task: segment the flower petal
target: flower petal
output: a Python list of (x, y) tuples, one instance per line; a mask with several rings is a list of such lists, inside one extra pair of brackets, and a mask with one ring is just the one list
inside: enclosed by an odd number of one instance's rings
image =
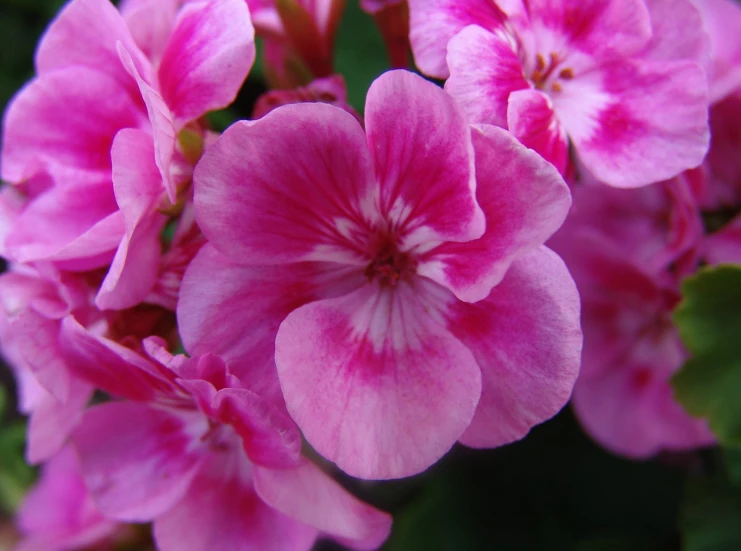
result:
[(168, 40), (172, 31), (176, 16), (182, 0), (128, 0), (119, 3), (119, 10), (136, 43), (149, 60), (156, 64), (160, 61)]
[(36, 65), (38, 73), (42, 75), (55, 70), (78, 66), (88, 67), (107, 74), (116, 80), (119, 86), (130, 93), (132, 98), (136, 97), (136, 84), (130, 77), (120, 62), (116, 49), (119, 42), (131, 52), (139, 71), (151, 79), (151, 66), (143, 54), (137, 47), (127, 25), (114, 5), (109, 0), (73, 0), (66, 5), (47, 30), (39, 45), (36, 56)]
[(109, 177), (111, 167), (110, 152), (114, 136), (121, 128), (136, 127), (143, 121), (142, 112), (119, 83), (103, 72), (77, 66), (50, 73), (37, 78), (20, 91), (12, 101), (5, 115), (2, 157), (2, 179), (15, 183), (28, 179), (41, 170), (47, 171), (59, 185), (72, 186), (81, 178), (87, 181)]
[(569, 85), (586, 86), (580, 93), (570, 89), (567, 105), (560, 97), (555, 103), (560, 118), (574, 144), (581, 161), (598, 179), (616, 187), (638, 187), (673, 177), (682, 171), (700, 165), (707, 151), (709, 142), (707, 103), (707, 81), (700, 67), (693, 62), (655, 61), (637, 61), (605, 66), (601, 69), (601, 83), (572, 81)]
[[(281, 405), (283, 400), (278, 383), (274, 360), (275, 338), (280, 324), (290, 312), (310, 301), (332, 295), (327, 293), (342, 294), (360, 286), (365, 280), (361, 273), (348, 276), (346, 269), (341, 266), (304, 263), (292, 265), (289, 269), (282, 267), (252, 267), (236, 264), (228, 257), (218, 252), (210, 245), (205, 245), (192, 261), (183, 279), (178, 307), (178, 325), (185, 349), (194, 356), (212, 353), (221, 356), (228, 364), (231, 372), (247, 384), (251, 390)], [(342, 283), (349, 276), (349, 284)]]
[(115, 396), (144, 401), (151, 400), (160, 395), (171, 393), (172, 384), (157, 366), (133, 351), (113, 341), (94, 334), (80, 325), (71, 315), (63, 320), (60, 338), (65, 356), (72, 371), (84, 380)]
[(710, 61), (710, 40), (704, 28), (702, 15), (691, 0), (646, 0), (646, 5), (650, 11), (652, 27), (652, 34), (651, 41), (640, 54), (651, 59), (678, 60), (682, 59), (697, 62), (702, 68), (706, 67)]
[(456, 35), (449, 43), (447, 59), (451, 74), (445, 85), (445, 90), (457, 100), (464, 110), (470, 122), (492, 124), (503, 127), (507, 127), (508, 98), (513, 91), (531, 88), (524, 77), (522, 64), (512, 45), (504, 36), (492, 33), (478, 26), (469, 26)]
[(474, 159), (468, 125), (463, 115), (452, 99), (438, 87), (419, 76), (404, 70), (388, 71), (374, 81), (367, 94), (365, 115), (367, 138), (373, 159), (380, 196), (375, 198), (385, 219), (402, 234), (406, 234), (405, 241), (416, 244), (425, 241), (467, 241), (481, 237), (485, 228), (484, 216), (476, 201)]
[(429, 252), (428, 259), (419, 265), (418, 273), (434, 280), (451, 290), (461, 301), (474, 302), (486, 298), (494, 285), (500, 282), (512, 262), (543, 244), (561, 224), (565, 218), (571, 203), (568, 187), (553, 167), (534, 152), (519, 144), (508, 131), (488, 125), (473, 127), (472, 135), (476, 157), (476, 168), (478, 184), (477, 198), (487, 218), (487, 231), (480, 239), (464, 243), (447, 243)]
[(552, 101), (547, 95), (539, 91), (531, 89), (523, 89), (511, 93), (508, 100), (507, 119), (507, 127), (521, 143), (537, 152), (553, 165), (562, 175), (566, 175), (569, 162), (569, 149), (568, 138), (564, 129), (555, 114)]
[(28, 424), (26, 458), (30, 464), (37, 464), (48, 460), (59, 452), (66, 443), (69, 436), (79, 421), (84, 410), (93, 395), (93, 387), (74, 377), (71, 381), (67, 399), (62, 402), (41, 388), (37, 390), (46, 395), (32, 410)]
[(66, 447), (43, 467), (39, 482), (32, 488), (25, 498), (17, 515), (17, 523), (19, 530), (23, 535), (23, 539), (14, 549), (18, 551), (42, 551), (68, 549), (80, 549), (92, 547), (113, 537), (121, 526), (114, 521), (107, 519), (94, 508), (81, 476), (77, 459), (72, 448)]
[(80, 459), (82, 471), (87, 486), (101, 512), (112, 518), (133, 522), (150, 521), (175, 506), (186, 494), (201, 460), (201, 449), (195, 445), (199, 437), (208, 430), (207, 421), (196, 412), (192, 412), (160, 409), (132, 402), (114, 402), (96, 406), (88, 410), (73, 435), (73, 443)]
[(144, 300), (153, 288), (158, 272), (162, 249), (160, 241), (160, 233), (166, 222), (166, 217), (155, 210), (163, 195), (162, 175), (155, 163), (155, 151), (151, 135), (143, 131), (125, 128), (115, 138), (112, 150), (114, 191), (118, 205), (124, 217), (126, 232), (96, 298), (96, 305), (101, 309), (123, 309), (132, 307)]
[(701, 12), (710, 41), (711, 57), (708, 77), (710, 84), (710, 103), (715, 103), (741, 87), (741, 42), (739, 38), (741, 31), (741, 9), (735, 1), (729, 0), (694, 0), (694, 4)]
[(182, 7), (163, 55), (158, 74), (163, 97), (175, 116), (178, 126), (199, 118), (209, 111), (226, 107), (233, 102), (255, 59), (254, 30), (245, 0), (212, 0), (208, 2), (192, 2)]
[(218, 391), (215, 395), (213, 405), (217, 418), (223, 423), (231, 425), (241, 437), (244, 449), (252, 463), (274, 468), (289, 468), (298, 464), (302, 445), (301, 436), (296, 426), (290, 418), (269, 402), (248, 389), (226, 388)]
[(462, 2), (458, 0), (409, 0), (410, 18), (410, 39), (416, 64), (425, 75), (443, 79), (449, 76), (446, 54), (449, 41), (460, 31), (471, 24), (493, 30), (499, 28), (507, 17), (497, 3), (487, 0), (470, 0)]
[(154, 525), (154, 538), (160, 551), (309, 551), (316, 539), (318, 531), (284, 515), (263, 502), (253, 487), (246, 458), (223, 454), (210, 454), (182, 500), (172, 509), (157, 519)]
[(194, 176), (196, 217), (204, 233), (214, 247), (238, 261), (269, 265), (306, 260), (336, 260), (363, 266), (368, 261), (357, 251), (364, 250), (364, 240), (356, 244), (369, 222), (365, 219), (374, 213), (362, 213), (362, 200), (371, 193), (373, 178), (365, 137), (357, 120), (340, 108), (318, 103), (281, 106), (256, 122), (241, 121), (231, 126), (206, 152), (196, 168)]
[[(107, 182), (96, 181), (89, 185), (57, 186), (48, 190), (30, 202), (17, 219), (5, 243), (11, 258), (18, 262), (50, 261), (67, 262), (65, 268), (73, 270), (84, 270), (104, 266), (109, 262), (124, 233), (123, 219), (116, 211), (115, 200)], [(79, 262), (79, 266), (72, 263)]]
[(527, 0), (527, 10), (531, 25), (541, 33), (549, 31), (564, 38), (567, 44), (594, 57), (613, 56), (616, 52), (624, 56), (637, 53), (647, 44), (652, 34), (651, 18), (645, 0)]
[(449, 311), (449, 328), (474, 354), (482, 371), (482, 394), (475, 416), (460, 440), (463, 444), (478, 448), (499, 446), (523, 438), (532, 427), (554, 416), (568, 401), (579, 370), (582, 341), (579, 314), (579, 297), (575, 284), (560, 258), (551, 251), (543, 247), (513, 263), (506, 276), (485, 300), (474, 304), (456, 303)]
[(479, 398), (481, 380), (479, 369), (470, 351), (432, 319), (411, 288), (404, 283), (391, 290), (369, 285), (342, 298), (314, 302), (293, 311), (281, 325), (276, 340), (276, 363), (288, 410), (314, 448), (349, 474), (362, 478), (396, 478), (420, 473), (447, 452), (469, 424)]
[(573, 405), (577, 417), (587, 433), (601, 445), (613, 453), (637, 459), (645, 459), (665, 450), (688, 450), (711, 445), (716, 441), (705, 420), (692, 418), (674, 398), (668, 375), (681, 364), (661, 356), (656, 349), (648, 364), (637, 358), (626, 358), (621, 363), (594, 376), (580, 378), (574, 390)]
[(176, 137), (175, 124), (169, 107), (158, 91), (148, 84), (134, 64), (131, 53), (119, 44), (118, 52), (122, 62), (136, 82), (145, 105), (151, 126), (154, 142), (155, 162), (161, 174), (170, 202), (174, 204), (177, 202), (177, 191), (176, 184), (171, 176), (171, 167), (175, 153)]
[(361, 502), (311, 462), (306, 461), (300, 468), (278, 470), (255, 466), (253, 477), (256, 491), (266, 503), (290, 517), (315, 528), (322, 533), (341, 541), (354, 549), (363, 550), (374, 550), (379, 548), (389, 535), (392, 520), (389, 515)]

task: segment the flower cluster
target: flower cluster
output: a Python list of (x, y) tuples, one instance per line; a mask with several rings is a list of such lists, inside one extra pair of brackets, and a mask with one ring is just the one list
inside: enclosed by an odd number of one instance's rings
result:
[[(670, 320), (680, 281), (702, 263), (741, 262), (741, 217), (714, 231), (709, 214), (741, 207), (738, 123), (741, 119), (741, 10), (727, 0), (403, 0), (360, 2), (379, 24), (392, 66), (407, 67), (410, 48), (423, 75), (446, 80), (443, 88), (406, 69), (385, 72), (369, 88), (362, 117), (348, 103), (343, 78), (333, 72), (334, 41), (344, 4), (339, 0), (124, 0), (117, 9), (109, 0), (70, 0), (46, 31), (36, 53), (36, 77), (13, 98), (3, 120), (0, 204), (0, 253), (9, 263), (0, 280), (0, 346), (19, 383), (21, 409), (29, 416), (27, 458), (43, 472), (18, 515), (22, 550), (60, 551), (136, 541), (139, 523), (152, 523), (155, 546), (163, 551), (307, 550), (325, 536), (353, 549), (378, 549), (390, 532), (391, 516), (358, 500), (330, 476), (333, 468), (363, 479), (394, 479), (423, 472), (456, 445), (491, 449), (520, 439), (574, 398), (574, 410), (587, 431), (608, 449), (634, 458), (710, 444), (713, 439), (704, 421), (690, 418), (673, 399), (668, 380), (686, 355)], [(232, 105), (256, 60), (255, 33), (260, 37), (268, 91), (255, 104), (251, 120), (237, 121), (219, 135), (206, 114)]]

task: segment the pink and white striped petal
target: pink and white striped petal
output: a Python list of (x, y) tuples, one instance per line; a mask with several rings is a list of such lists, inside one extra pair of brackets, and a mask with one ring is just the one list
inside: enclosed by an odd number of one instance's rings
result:
[(522, 62), (515, 51), (511, 42), (502, 34), (495, 34), (475, 24), (465, 28), (449, 41), (448, 48), (447, 61), (451, 74), (445, 85), (445, 89), (459, 102), (471, 122), (491, 124), (507, 128), (507, 110), (508, 100), (512, 92), (531, 88), (523, 75)]
[(338, 261), (357, 266), (366, 266), (366, 240), (375, 210), (371, 201), (375, 188), (371, 162), (362, 128), (354, 117), (341, 109), (323, 104), (299, 104), (279, 107), (256, 122), (241, 121), (231, 126), (204, 155), (196, 168), (194, 178), (196, 218), (202, 230), (214, 247), (236, 260), (255, 264), (277, 264), (310, 260)]
[(589, 171), (602, 181), (613, 186), (627, 188), (638, 187), (674, 177), (684, 170), (698, 166), (708, 150), (709, 140), (707, 105), (707, 79), (697, 63), (681, 61), (632, 61), (603, 66), (599, 72), (575, 79), (555, 102), (556, 110), (574, 145), (581, 161)]
[(555, 114), (552, 100), (545, 94), (535, 89), (523, 89), (511, 93), (508, 98), (507, 115), (507, 127), (522, 144), (536, 151), (556, 168), (560, 174), (565, 175), (569, 166), (570, 158), (568, 137), (562, 125)]
[(209, 244), (203, 247), (190, 264), (183, 279), (177, 313), (180, 333), (186, 350), (194, 356), (212, 353), (221, 356), (228, 364), (231, 372), (246, 383), (252, 390), (278, 404), (283, 403), (274, 362), (275, 337), (279, 326), (288, 314), (298, 307), (317, 299), (345, 294), (359, 287), (367, 281), (362, 273), (339, 265), (312, 263), (293, 264), (288, 268), (277, 266), (254, 267), (241, 265), (217, 251)]
[(416, 269), (419, 274), (430, 278), (451, 290), (461, 301), (474, 302), (485, 299), (493, 287), (501, 281), (513, 261), (540, 246), (560, 227), (568, 212), (571, 202), (568, 187), (554, 168), (536, 153), (525, 148), (506, 130), (487, 125), (472, 126), (472, 136), (476, 158), (476, 170), (478, 183), (477, 199), (487, 218), (487, 231), (480, 239), (464, 243), (446, 243), (431, 251)]
[(453, 241), (467, 241), (480, 237), (484, 232), (486, 222), (475, 197), (476, 182), (473, 153), (468, 125), (462, 113), (451, 98), (435, 85), (408, 71), (388, 71), (374, 81), (367, 94), (365, 117), (368, 144), (373, 160), (378, 188), (373, 197), (387, 225), (402, 237), (401, 248), (407, 251), (417, 246), (428, 247), (430, 242)]
[(448, 451), (470, 423), (481, 391), (481, 373), (471, 352), (445, 329), (434, 321), (416, 293), (420, 292), (403, 283), (391, 290), (369, 285), (344, 297), (314, 302), (293, 311), (281, 325), (276, 340), (276, 361), (281, 385), (289, 411), (311, 445), (349, 474), (360, 478), (383, 479), (404, 477), (423, 471)]

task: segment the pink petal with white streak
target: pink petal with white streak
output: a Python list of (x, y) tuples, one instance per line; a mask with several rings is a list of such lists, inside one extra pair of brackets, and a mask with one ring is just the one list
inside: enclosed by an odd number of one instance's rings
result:
[(569, 163), (569, 147), (568, 138), (554, 111), (552, 102), (548, 96), (539, 91), (532, 89), (514, 91), (509, 95), (507, 115), (507, 127), (521, 143), (537, 152), (553, 165), (562, 175), (566, 174)]
[(707, 108), (707, 81), (700, 67), (696, 63), (679, 61), (637, 61), (603, 66), (599, 72), (588, 73), (569, 82), (562, 95), (554, 100), (559, 117), (575, 146), (578, 156), (589, 171), (600, 180), (616, 187), (638, 187), (673, 177), (684, 170), (698, 166), (702, 161), (708, 149), (709, 139)]
[(37, 72), (41, 75), (57, 70), (77, 66), (87, 67), (107, 74), (116, 80), (121, 88), (128, 91), (133, 99), (136, 95), (136, 86), (118, 59), (117, 44), (120, 43), (131, 52), (138, 70), (150, 81), (152, 77), (152, 70), (148, 61), (137, 47), (127, 25), (114, 5), (108, 0), (72, 0), (57, 16), (48, 29), (40, 42), (36, 55)]
[(387, 479), (408, 476), (423, 471), (448, 451), (470, 423), (481, 391), (481, 373), (470, 351), (433, 320), (416, 293), (427, 293), (429, 289), (414, 289), (403, 283), (393, 289), (382, 289), (372, 284), (341, 298), (318, 301), (296, 309), (281, 325), (276, 340), (276, 361), (281, 385), (289, 411), (311, 445), (349, 474), (363, 478)]
[(366, 206), (374, 188), (373, 174), (364, 134), (357, 120), (343, 110), (324, 104), (298, 104), (279, 107), (258, 121), (234, 123), (206, 152), (196, 168), (194, 176), (196, 218), (203, 232), (214, 247), (236, 260), (257, 264), (276, 264), (306, 260), (336, 260), (357, 265), (365, 265), (365, 239), (374, 214), (371, 204)]
[(178, 325), (185, 348), (191, 355), (217, 354), (227, 361), (232, 372), (259, 394), (279, 404), (283, 403), (274, 362), (275, 338), (279, 326), (288, 314), (297, 308), (316, 299), (340, 295), (358, 288), (367, 280), (361, 272), (355, 273), (340, 265), (305, 263), (291, 265), (289, 269), (282, 267), (255, 267), (236, 265), (230, 258), (218, 252), (210, 245), (206, 245), (192, 261), (183, 280), (178, 308)]
[(283, 514), (264, 503), (252, 485), (251, 466), (244, 455), (228, 452), (210, 454), (182, 500), (168, 512), (157, 519), (154, 525), (154, 536), (158, 550), (168, 551), (310, 551), (318, 535), (316, 530)]
[(402, 246), (407, 250), (416, 243), (426, 246), (428, 241), (450, 241), (463, 242), (478, 238), (484, 233), (486, 221), (475, 197), (476, 187), (473, 150), (467, 121), (455, 102), (438, 87), (408, 70), (387, 71), (373, 82), (367, 94), (365, 116), (367, 137), (379, 188), (374, 198), (383, 217), (393, 230), (403, 235)]
[(494, 285), (500, 282), (512, 262), (543, 244), (562, 223), (571, 204), (569, 191), (565, 183), (553, 167), (534, 152), (525, 148), (505, 130), (487, 125), (472, 126), (472, 136), (476, 157), (477, 199), (487, 218), (487, 231), (480, 239), (463, 243), (446, 243), (432, 250), (418, 266), (417, 273), (430, 278), (453, 291), (460, 300), (474, 302), (486, 298)]
[(459, 102), (471, 122), (491, 124), (503, 127), (507, 126), (508, 99), (511, 93), (518, 90), (529, 89), (530, 85), (523, 76), (523, 66), (510, 41), (502, 35), (495, 34), (478, 26), (469, 26), (456, 35), (449, 43), (447, 59), (451, 74), (444, 88)]

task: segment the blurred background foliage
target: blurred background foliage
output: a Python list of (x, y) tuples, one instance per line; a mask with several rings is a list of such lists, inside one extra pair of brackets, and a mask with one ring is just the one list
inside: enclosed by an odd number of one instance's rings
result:
[[(741, 551), (741, 452), (733, 447), (662, 456), (646, 462), (627, 461), (602, 451), (582, 432), (568, 408), (551, 421), (535, 428), (525, 440), (496, 450), (476, 451), (459, 447), (428, 472), (404, 481), (373, 483), (339, 477), (354, 493), (394, 514), (395, 526), (385, 551), (571, 550), (576, 551)], [(693, 410), (700, 413), (721, 407), (701, 368), (711, 361), (716, 372), (724, 372), (724, 401), (738, 413), (741, 396), (741, 371), (734, 363), (741, 363), (741, 290), (741, 270), (709, 276), (713, 281), (697, 279), (687, 287), (692, 303), (678, 318), (691, 351), (696, 354), (693, 367), (677, 378), (678, 393)], [(63, 0), (0, 0), (0, 105), (3, 109), (14, 93), (33, 76), (33, 54), (41, 33), (62, 4)], [(338, 36), (336, 68), (347, 80), (350, 103), (362, 113), (367, 87), (388, 65), (381, 37), (371, 19), (359, 10), (356, 0), (350, 0)], [(32, 481), (35, 472), (23, 463), (23, 424), (15, 411), (14, 389), (6, 368), (1, 375), (5, 387), (0, 395), (0, 505), (7, 519)], [(266, 90), (259, 62), (232, 108), (212, 115), (213, 126), (222, 130), (234, 120), (249, 117), (255, 100)], [(710, 349), (719, 350), (718, 338), (734, 346), (706, 358), (704, 335), (711, 339)], [(320, 543), (316, 550), (334, 551), (342, 548), (330, 543)], [(709, 307), (702, 299), (708, 293), (716, 298)], [(719, 337), (713, 323), (726, 329)]]

